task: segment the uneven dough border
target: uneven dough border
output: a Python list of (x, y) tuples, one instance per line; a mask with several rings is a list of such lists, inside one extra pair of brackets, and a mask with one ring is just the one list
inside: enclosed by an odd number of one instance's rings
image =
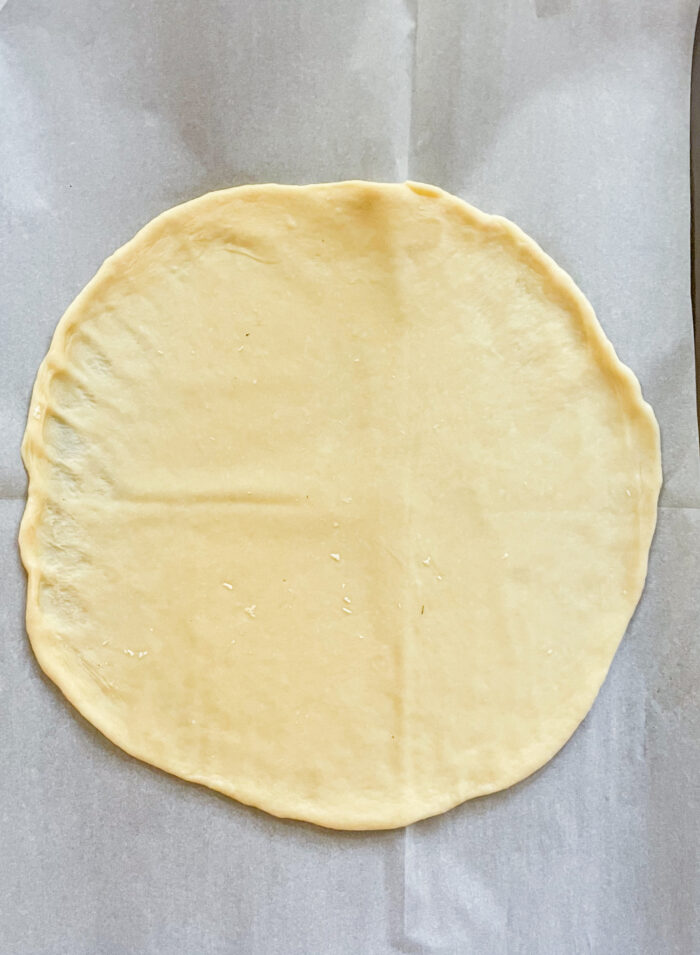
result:
[[(529, 236), (507, 218), (486, 214), (460, 199), (434, 186), (418, 183), (379, 183), (351, 180), (300, 186), (273, 184), (244, 185), (212, 192), (169, 209), (156, 217), (107, 259), (61, 317), (47, 353), (37, 372), (21, 454), (28, 477), (27, 502), (19, 530), (20, 557), (28, 575), (26, 618), (26, 629), (35, 655), (44, 673), (55, 683), (73, 706), (119, 748), (152, 766), (151, 760), (134, 746), (125, 744), (113, 727), (105, 730), (99, 708), (84, 700), (78, 703), (71, 691), (71, 680), (64, 681), (57, 661), (43, 651), (53, 634), (43, 621), (38, 600), (40, 571), (37, 549), (37, 529), (46, 498), (39, 465), (41, 441), (53, 375), (62, 365), (66, 341), (84, 318), (84, 306), (106, 281), (121, 274), (139, 254), (139, 249), (154, 242), (168, 225), (176, 228), (207, 205), (215, 205), (230, 195), (343, 188), (354, 185), (380, 191), (410, 189), (421, 196), (446, 198), (460, 207), (466, 219), (490, 232), (506, 236), (529, 267), (547, 278), (555, 290), (574, 305), (589, 344), (594, 346), (596, 360), (608, 371), (619, 395), (626, 402), (630, 416), (644, 416), (653, 441), (650, 456), (660, 463), (660, 440), (658, 424), (650, 406), (644, 401), (639, 382), (631, 370), (620, 361), (587, 299), (571, 279)], [(305, 802), (294, 808), (287, 799), (283, 807), (256, 792), (240, 791), (220, 778), (184, 777), (175, 769), (160, 764), (156, 767), (283, 818), (300, 818), (331, 829), (365, 830), (398, 828), (448, 810), (467, 800), (512, 786), (536, 772), (566, 744), (594, 702), (599, 687), (569, 735), (542, 755), (537, 746), (538, 755), (503, 785), (478, 789), (465, 785), (458, 795), (435, 800), (429, 807), (396, 807), (372, 819), (339, 818)], [(653, 484), (645, 488), (640, 500), (640, 537), (645, 541), (635, 573), (636, 588), (631, 597), (630, 619), (642, 593), (648, 566), (648, 550), (655, 528), (658, 495), (663, 477), (659, 463)]]

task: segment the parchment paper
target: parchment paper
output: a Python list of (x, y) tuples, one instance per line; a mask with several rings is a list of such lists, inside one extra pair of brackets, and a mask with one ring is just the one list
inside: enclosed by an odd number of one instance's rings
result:
[[(688, 94), (695, 0), (61, 0), (0, 0), (0, 494), (0, 694), (0, 952), (7, 955), (214, 955), (327, 955), (401, 953), (691, 954), (700, 951), (698, 845), (698, 583), (700, 571), (700, 492), (689, 291)], [(351, 178), (393, 180), (407, 177), (436, 183), (484, 209), (511, 217), (542, 244), (587, 292), (621, 357), (636, 371), (662, 425), (665, 485), (646, 592), (593, 711), (559, 756), (527, 782), (402, 831), (347, 835), (277, 820), (127, 758), (85, 723), (41, 674), (30, 652), (23, 627), (25, 583), (14, 544), (26, 486), (18, 451), (33, 378), (61, 313), (105, 258), (157, 212), (214, 188), (255, 181), (302, 182)]]

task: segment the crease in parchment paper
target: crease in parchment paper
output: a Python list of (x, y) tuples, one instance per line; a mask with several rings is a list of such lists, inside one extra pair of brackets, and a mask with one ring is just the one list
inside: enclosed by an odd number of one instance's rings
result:
[(414, 113), (416, 93), (417, 59), (420, 0), (403, 0), (410, 23), (410, 60), (408, 68), (410, 79), (408, 88), (409, 94), (408, 106), (406, 110), (407, 121), (406, 126), (406, 140), (401, 162), (399, 164), (399, 179), (412, 180), (412, 159), (414, 124)]

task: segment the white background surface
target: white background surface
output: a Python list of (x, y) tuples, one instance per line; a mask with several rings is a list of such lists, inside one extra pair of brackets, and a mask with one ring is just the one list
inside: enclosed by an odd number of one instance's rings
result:
[[(0, 954), (5, 955), (219, 955), (309, 955), (413, 953), (662, 955), (700, 952), (698, 741), (700, 503), (689, 289), (688, 96), (695, 0), (151, 0), (0, 0), (0, 727)], [(22, 626), (25, 583), (15, 544), (26, 484), (18, 452), (33, 378), (59, 316), (106, 256), (161, 210), (214, 188), (255, 181), (304, 182), (347, 178), (406, 179), (432, 181), (486, 210), (509, 216), (536, 238), (585, 290), (620, 355), (637, 373), (662, 425), (665, 483), (646, 592), (593, 710), (567, 747), (538, 774), (514, 788), (398, 832), (344, 834), (277, 820), (138, 763), (111, 745), (79, 717), (38, 670)]]

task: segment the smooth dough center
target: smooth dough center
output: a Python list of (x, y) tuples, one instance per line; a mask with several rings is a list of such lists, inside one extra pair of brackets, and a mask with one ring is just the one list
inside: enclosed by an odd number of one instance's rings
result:
[(516, 783), (546, 762), (570, 736), (595, 698), (642, 590), (660, 483), (658, 427), (633, 374), (619, 362), (585, 299), (565, 274), (510, 222), (483, 214), (433, 187), (352, 182), (307, 187), (251, 186), (210, 194), (159, 216), (108, 261), (64, 315), (37, 377), (23, 452), (31, 484), (20, 539), (29, 578), (27, 626), (37, 659), (74, 705), (112, 741), (143, 760), (273, 813), (339, 828), (396, 827)]

